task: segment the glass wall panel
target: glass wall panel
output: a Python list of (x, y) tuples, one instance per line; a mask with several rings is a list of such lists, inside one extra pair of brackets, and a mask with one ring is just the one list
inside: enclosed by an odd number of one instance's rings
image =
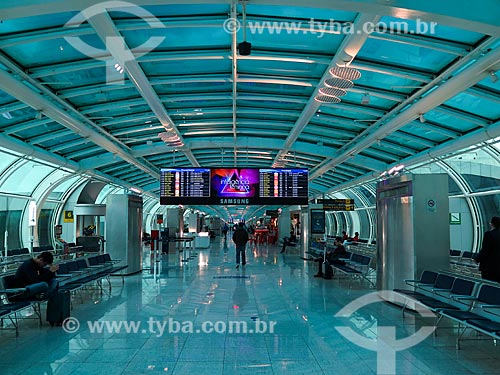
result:
[(50, 198), (56, 200), (57, 200), (61, 199), (64, 195), (73, 185), (77, 183), (78, 179), (79, 180), (83, 178), (80, 176), (75, 176), (63, 182), (56, 187), (54, 189), (51, 193), (49, 197)]
[(101, 190), (96, 199), (96, 204), (105, 204), (106, 202), (107, 196), (110, 194), (125, 194), (125, 190), (122, 188), (117, 188), (116, 186), (112, 185), (105, 185)]
[(335, 217), (337, 222), (337, 226), (335, 235), (340, 236), (342, 231), (346, 231), (347, 229), (347, 223), (344, 214), (341, 212), (335, 212)]
[(1, 152), (0, 153), (0, 175), (2, 174), (5, 169), (17, 159), (19, 159), (20, 158), (7, 153)]
[(8, 192), (30, 196), (34, 189), (48, 174), (54, 170), (54, 168), (30, 161), (28, 161), (23, 164), (17, 164), (12, 174), (3, 183), (0, 187), (0, 190), (4, 192)]
[[(369, 239), (370, 231), (370, 223), (367, 210), (355, 210), (358, 215), (360, 223), (359, 235), (360, 239), (364, 239), (368, 240)], [(351, 234), (354, 235), (354, 233)]]
[(325, 212), (326, 220), (326, 233), (328, 236), (332, 236), (336, 235), (337, 227), (337, 223), (335, 215), (331, 212)]
[[(361, 186), (357, 191), (365, 196), (370, 206), (371, 205), (375, 205), (376, 203), (376, 198), (374, 194), (372, 194), (370, 190), (365, 186)], [(375, 191), (375, 188), (372, 190)], [(371, 185), (373, 184), (368, 184)]]
[[(434, 163), (426, 165), (411, 169), (411, 173), (418, 174), (424, 174), (443, 173), (447, 173), (442, 167)], [(449, 175), (448, 180), (448, 189), (450, 195), (456, 194), (463, 193), (463, 192), (452, 178)]]
[(500, 216), (500, 194), (494, 194), (496, 195), (477, 196), (476, 198), (478, 202), (479, 206), (481, 210), (481, 214), (483, 218), (483, 225), (482, 232), (485, 232), (491, 229), (490, 228), (489, 224), (492, 216)]
[(38, 219), (37, 225), (38, 237), (38, 246), (52, 245), (50, 236), (52, 232), (50, 227), (52, 222), (53, 215), (55, 214), (55, 210), (58, 204), (54, 203), (46, 202), (43, 208), (40, 212)]
[(21, 231), (20, 229), (22, 215), (27, 203), (27, 199), (0, 196), (0, 247), (10, 249), (18, 248), (28, 246), (28, 239), (25, 240), (26, 244), (22, 243), (20, 235)]
[[(475, 192), (488, 191), (493, 189), (497, 189), (500, 185), (500, 179), (492, 177), (478, 175), (464, 174), (462, 175), (468, 183)], [(500, 168), (498, 171), (500, 177)]]

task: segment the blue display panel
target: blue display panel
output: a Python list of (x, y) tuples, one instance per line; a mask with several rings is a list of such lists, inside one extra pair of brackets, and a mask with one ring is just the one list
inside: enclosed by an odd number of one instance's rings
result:
[(160, 204), (202, 204), (211, 197), (210, 186), (210, 168), (162, 168), (160, 171)]

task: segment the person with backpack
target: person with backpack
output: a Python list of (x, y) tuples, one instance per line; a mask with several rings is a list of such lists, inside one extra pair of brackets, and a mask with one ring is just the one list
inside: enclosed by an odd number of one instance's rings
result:
[[(339, 259), (347, 253), (345, 248), (341, 237), (336, 237), (334, 241), (335, 249), (333, 250), (328, 246), (326, 250), (325, 256), (314, 259), (315, 262), (318, 262), (319, 270), (318, 268), (318, 273), (313, 276), (315, 277), (322, 277), (330, 279), (333, 277), (333, 273), (332, 264), (345, 264), (345, 262)], [(325, 273), (323, 273), (323, 263), (325, 263)]]
[(245, 250), (246, 244), (249, 240), (249, 236), (247, 231), (244, 227), (243, 222), (239, 222), (237, 228), (234, 232), (232, 238), (236, 248), (236, 267), (238, 270), (240, 263), (240, 254), (241, 256), (241, 264), (244, 266), (246, 263), (246, 257)]

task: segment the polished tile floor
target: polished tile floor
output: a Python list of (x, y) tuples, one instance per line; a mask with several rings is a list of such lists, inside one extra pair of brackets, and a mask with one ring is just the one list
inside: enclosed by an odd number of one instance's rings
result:
[[(113, 278), (112, 296), (86, 295), (83, 303), (75, 296), (72, 317), (78, 320), (79, 326), (51, 327), (45, 323), (41, 328), (33, 321), (25, 320), (21, 323), (20, 334), (17, 340), (11, 331), (0, 331), (0, 374), (107, 374), (355, 374), (500, 374), (500, 351), (491, 340), (464, 341), (461, 350), (455, 350), (455, 328), (447, 321), (435, 336), (431, 335), (417, 343), (416, 330), (433, 323), (410, 314), (403, 320), (400, 308), (387, 303), (370, 300), (347, 311), (345, 307), (374, 291), (368, 283), (318, 279), (311, 276), (317, 271), (317, 263), (302, 260), (297, 253), (280, 254), (280, 249), (271, 245), (247, 250), (248, 265), (235, 269), (234, 245), (216, 239), (212, 241), (211, 248), (163, 256), (159, 261), (150, 263), (149, 251), (145, 252), (143, 272), (126, 278), (123, 287), (119, 278)], [(402, 349), (395, 353), (391, 345), (385, 345), (391, 334)], [(376, 340), (382, 331), (389, 335), (387, 340)], [(410, 342), (400, 341), (411, 336)]]

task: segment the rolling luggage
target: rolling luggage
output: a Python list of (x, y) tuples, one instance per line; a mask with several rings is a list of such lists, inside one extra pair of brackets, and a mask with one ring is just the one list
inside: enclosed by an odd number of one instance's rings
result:
[(70, 292), (66, 290), (60, 290), (53, 293), (53, 294), (49, 299), (47, 303), (46, 319), (50, 324), (52, 326), (57, 325), (61, 325), (64, 320), (65, 319), (70, 316)]

